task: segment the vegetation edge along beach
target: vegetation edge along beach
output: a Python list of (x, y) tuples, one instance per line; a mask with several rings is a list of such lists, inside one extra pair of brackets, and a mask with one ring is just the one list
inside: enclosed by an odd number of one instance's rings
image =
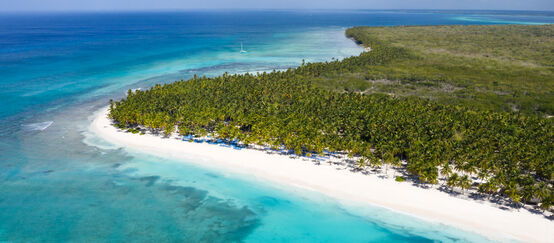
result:
[[(176, 132), (183, 136), (211, 139), (244, 146), (259, 145), (312, 158), (345, 153), (360, 171), (393, 167), (403, 173), (397, 180), (409, 179), (426, 184), (442, 184), (447, 191), (470, 190), (475, 194), (515, 208), (525, 205), (530, 210), (542, 211), (543, 216), (550, 217), (553, 203), (554, 147), (554, 131), (551, 117), (552, 54), (532, 49), (526, 41), (552, 47), (553, 25), (535, 26), (442, 26), (420, 27), (359, 27), (348, 29), (345, 34), (372, 50), (353, 57), (322, 63), (308, 63), (295, 68), (267, 73), (234, 75), (226, 74), (215, 78), (197, 77), (190, 80), (155, 86), (145, 91), (129, 91), (126, 99), (111, 102), (109, 116), (119, 128), (135, 133), (151, 132), (169, 135)], [(427, 42), (413, 38), (415, 32), (420, 35), (446, 35), (435, 44), (439, 50), (430, 50)], [(495, 46), (478, 46), (486, 41), (483, 36), (498, 39)], [(532, 79), (531, 85), (521, 85), (519, 79)], [(396, 35), (385, 36), (383, 32), (392, 32)], [(484, 74), (488, 80), (480, 80)]]
[[(554, 232), (549, 231), (552, 221), (541, 214), (527, 210), (508, 208), (493, 201), (471, 199), (472, 194), (462, 193), (458, 189), (451, 192), (442, 190), (439, 185), (420, 184), (414, 181), (399, 182), (395, 180), (403, 173), (391, 169), (373, 170), (357, 170), (355, 163), (344, 154), (335, 154), (331, 156), (309, 158), (305, 156), (294, 156), (283, 150), (275, 151), (264, 147), (252, 145), (247, 147), (237, 143), (222, 143), (209, 138), (182, 136), (174, 133), (170, 136), (164, 136), (145, 130), (142, 136), (115, 127), (112, 120), (108, 118), (109, 107), (105, 107), (94, 114), (89, 130), (92, 134), (112, 144), (129, 151), (150, 154), (170, 161), (191, 164), (220, 171), (226, 175), (242, 178), (248, 181), (277, 188), (288, 193), (299, 194), (309, 199), (312, 192), (330, 197), (343, 208), (357, 216), (372, 218), (376, 215), (366, 215), (364, 209), (376, 205), (381, 213), (387, 213), (387, 209), (431, 222), (438, 231), (446, 232), (454, 228), (477, 233), (494, 241), (504, 242), (515, 239), (526, 242), (547, 242), (554, 236)], [(394, 226), (409, 231), (413, 229), (409, 222), (398, 221)]]

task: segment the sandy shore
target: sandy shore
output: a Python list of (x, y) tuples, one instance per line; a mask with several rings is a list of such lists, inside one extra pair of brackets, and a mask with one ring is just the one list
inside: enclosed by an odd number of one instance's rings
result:
[[(122, 132), (113, 126), (107, 116), (108, 109), (104, 108), (96, 114), (89, 130), (109, 142), (117, 145), (163, 156), (185, 159), (210, 167), (215, 167), (237, 173), (290, 186), (294, 186), (314, 190), (338, 199), (373, 204), (429, 220), (476, 232), (497, 239), (515, 238), (519, 240), (531, 242), (554, 242), (554, 222), (525, 210), (512, 210), (502, 209), (490, 203), (455, 197), (435, 189), (425, 189), (414, 186), (410, 183), (394, 181), (393, 177), (386, 179), (373, 175), (352, 172), (342, 167), (323, 162), (319, 165), (306, 159), (292, 158), (285, 155), (269, 154), (261, 150), (249, 149), (238, 150), (205, 143), (185, 142), (176, 137), (164, 138), (148, 134), (142, 135)], [(206, 158), (192, 160), (190, 158)]]

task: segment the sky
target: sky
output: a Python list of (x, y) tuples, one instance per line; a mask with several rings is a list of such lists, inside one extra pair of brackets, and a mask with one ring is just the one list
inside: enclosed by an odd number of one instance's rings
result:
[(554, 0), (0, 0), (0, 12), (25, 11), (125, 11), (148, 10), (176, 10), (199, 9), (463, 9), (504, 10), (554, 10)]

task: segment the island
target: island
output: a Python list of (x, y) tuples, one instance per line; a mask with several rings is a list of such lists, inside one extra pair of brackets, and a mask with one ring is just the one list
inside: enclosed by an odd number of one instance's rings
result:
[(119, 144), (174, 157), (203, 156), (211, 159), (206, 166), (226, 167), (243, 174), (307, 188), (340, 198), (372, 203), (410, 214), (487, 234), (510, 236), (526, 241), (547, 242), (553, 238), (552, 207), (554, 200), (554, 124), (551, 118), (554, 113), (554, 25), (529, 26), (504, 25), (500, 26), (417, 26), (395, 27), (355, 27), (346, 30), (346, 36), (367, 48), (359, 56), (319, 63), (306, 63), (288, 70), (248, 74), (225, 74), (213, 78), (199, 77), (151, 87), (147, 90), (129, 90), (126, 97), (119, 101), (110, 101), (109, 107), (99, 112), (91, 127), (93, 131), (108, 140)]

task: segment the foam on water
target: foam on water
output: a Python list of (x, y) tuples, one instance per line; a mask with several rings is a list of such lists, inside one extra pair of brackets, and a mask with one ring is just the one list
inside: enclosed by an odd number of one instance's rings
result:
[(53, 121), (47, 121), (43, 122), (27, 124), (22, 125), (23, 130), (26, 131), (43, 131), (49, 127), (53, 124)]

